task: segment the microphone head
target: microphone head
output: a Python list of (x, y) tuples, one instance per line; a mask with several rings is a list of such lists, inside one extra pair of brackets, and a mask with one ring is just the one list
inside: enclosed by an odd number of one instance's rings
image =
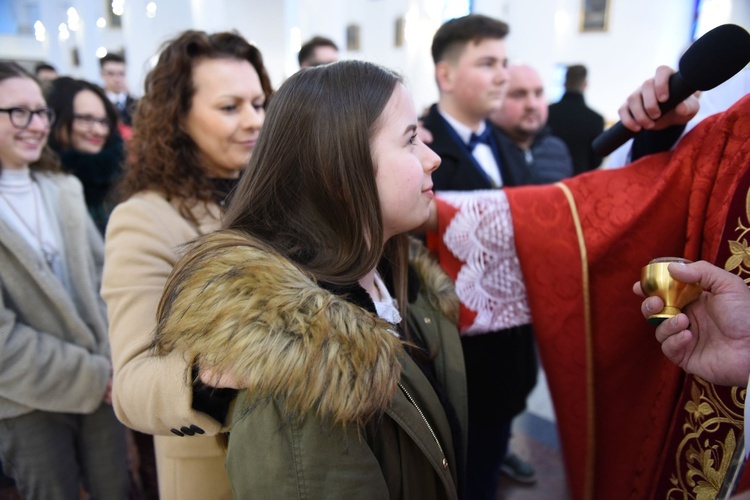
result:
[(694, 89), (703, 91), (712, 89), (732, 77), (750, 62), (750, 34), (742, 27), (732, 24), (723, 24), (709, 31), (693, 43), (683, 55), (679, 62), (679, 70), (685, 83)]

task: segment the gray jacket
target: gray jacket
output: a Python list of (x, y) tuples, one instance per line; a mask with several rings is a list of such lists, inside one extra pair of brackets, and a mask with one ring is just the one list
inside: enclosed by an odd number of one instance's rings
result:
[(103, 261), (103, 242), (87, 212), (80, 183), (75, 177), (61, 174), (33, 173), (45, 203), (53, 209), (62, 239), (72, 294), (67, 290), (33, 249), (4, 221), (0, 218), (0, 418), (16, 417), (37, 410), (56, 412), (91, 413), (100, 406), (111, 373), (105, 306), (98, 293)]

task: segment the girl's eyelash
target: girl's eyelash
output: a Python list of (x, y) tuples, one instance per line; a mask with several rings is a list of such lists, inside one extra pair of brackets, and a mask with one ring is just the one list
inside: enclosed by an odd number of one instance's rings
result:
[(410, 143), (408, 144), (414, 145), (415, 138), (416, 140), (418, 136), (417, 137), (416, 131), (410, 138), (408, 142)]

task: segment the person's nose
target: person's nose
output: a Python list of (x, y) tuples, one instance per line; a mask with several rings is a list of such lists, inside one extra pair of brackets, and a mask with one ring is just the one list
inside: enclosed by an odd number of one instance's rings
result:
[(259, 107), (259, 109), (252, 105), (248, 105), (241, 118), (242, 119), (241, 126), (246, 129), (261, 129), (265, 116), (265, 109)]
[(25, 129), (36, 132), (44, 132), (49, 130), (50, 126), (49, 120), (45, 117), (38, 113), (34, 113), (29, 124)]
[(504, 85), (508, 80), (509, 76), (509, 72), (506, 66), (498, 65), (494, 76), (495, 76), (494, 80), (496, 84), (500, 84)]
[(106, 136), (108, 135), (110, 131), (110, 127), (107, 125), (102, 124), (101, 122), (96, 122), (96, 120), (93, 124), (91, 131), (96, 135), (101, 136)]
[(422, 163), (425, 173), (431, 174), (433, 172), (440, 166), (441, 160), (440, 156), (435, 153), (429, 146), (423, 144), (424, 151), (423, 156)]

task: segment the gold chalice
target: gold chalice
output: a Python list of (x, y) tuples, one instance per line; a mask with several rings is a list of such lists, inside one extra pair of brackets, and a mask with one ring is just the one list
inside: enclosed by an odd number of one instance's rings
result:
[(653, 260), (647, 265), (642, 268), (640, 284), (644, 293), (648, 296), (657, 296), (661, 298), (665, 305), (659, 313), (651, 315), (647, 321), (656, 326), (665, 320), (679, 314), (684, 306), (698, 299), (702, 292), (702, 288), (699, 283), (684, 283), (673, 278), (668, 271), (668, 265), (672, 262), (678, 262), (691, 263), (687, 259), (672, 257), (661, 257)]

